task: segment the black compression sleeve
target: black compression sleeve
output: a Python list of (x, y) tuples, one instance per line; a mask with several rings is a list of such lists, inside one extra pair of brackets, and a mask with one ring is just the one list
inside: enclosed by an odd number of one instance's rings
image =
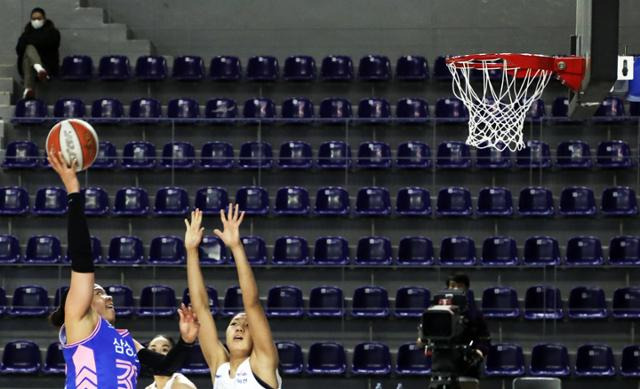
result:
[(94, 272), (94, 267), (92, 255), (90, 235), (84, 211), (84, 198), (83, 194), (78, 192), (68, 194), (68, 255), (71, 261), (71, 267), (73, 271), (83, 273), (90, 273)]
[(169, 351), (167, 355), (163, 355), (145, 348), (140, 349), (137, 354), (140, 363), (146, 367), (150, 368), (154, 375), (161, 375), (170, 376), (181, 368), (186, 358), (193, 348), (193, 344), (187, 344), (181, 338), (173, 348)]

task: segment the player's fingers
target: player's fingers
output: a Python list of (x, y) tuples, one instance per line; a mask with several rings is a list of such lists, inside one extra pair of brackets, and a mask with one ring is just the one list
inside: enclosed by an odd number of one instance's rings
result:
[(243, 220), (245, 215), (245, 211), (242, 211), (240, 214), (239, 220), (238, 221), (238, 225), (240, 225), (241, 224)]

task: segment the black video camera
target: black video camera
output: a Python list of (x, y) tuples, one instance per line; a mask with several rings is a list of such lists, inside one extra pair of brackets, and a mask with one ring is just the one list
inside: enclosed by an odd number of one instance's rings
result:
[(461, 334), (464, 330), (466, 323), (466, 319), (464, 315), (468, 308), (468, 303), (466, 291), (458, 289), (445, 289), (435, 295), (432, 301), (432, 305), (423, 313), (421, 324), (421, 338), (425, 341), (436, 343), (444, 342), (448, 342)]

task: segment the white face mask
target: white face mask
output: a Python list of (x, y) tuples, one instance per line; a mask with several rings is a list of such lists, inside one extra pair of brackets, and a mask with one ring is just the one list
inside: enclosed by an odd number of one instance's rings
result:
[(31, 24), (34, 29), (40, 29), (44, 24), (44, 20), (36, 19), (35, 20), (31, 20)]

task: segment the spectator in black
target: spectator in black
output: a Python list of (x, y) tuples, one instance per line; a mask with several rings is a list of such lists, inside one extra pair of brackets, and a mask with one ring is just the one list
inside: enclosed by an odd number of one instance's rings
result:
[(58, 51), (60, 44), (60, 34), (51, 20), (47, 19), (45, 11), (41, 8), (35, 8), (31, 11), (30, 18), (30, 22), (26, 24), (25, 28), (17, 43), (16, 50), (18, 57), (18, 70), (24, 81), (24, 87), (23, 98), (28, 99), (35, 97), (34, 89), (36, 80), (45, 81), (58, 74), (59, 62), (59, 55)]

